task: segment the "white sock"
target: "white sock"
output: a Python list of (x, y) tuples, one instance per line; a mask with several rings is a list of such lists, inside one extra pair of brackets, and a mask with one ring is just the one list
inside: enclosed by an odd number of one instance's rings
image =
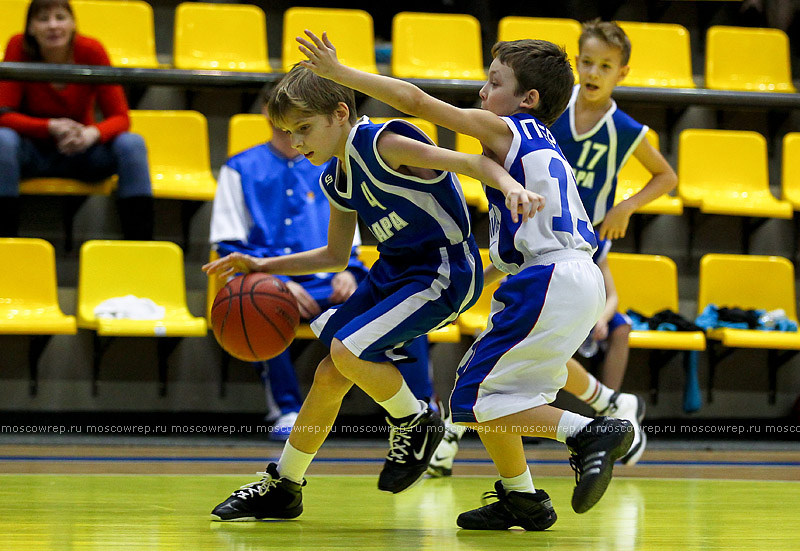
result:
[(451, 423), (446, 424), (446, 430), (454, 434), (460, 440), (463, 435), (466, 431), (468, 427), (464, 425), (459, 425)]
[(277, 468), (279, 475), (299, 484), (302, 483), (304, 476), (316, 453), (306, 453), (296, 449), (287, 440), (278, 463)]
[(386, 410), (391, 417), (397, 419), (415, 415), (424, 410), (428, 406), (422, 401), (417, 399), (410, 390), (404, 379), (401, 386), (395, 395), (386, 400), (377, 403)]
[(589, 384), (585, 392), (581, 395), (577, 397), (585, 402), (597, 412), (601, 412), (609, 407), (610, 399), (616, 391), (604, 385), (592, 375), (587, 373), (589, 380)]
[(561, 417), (557, 428), (556, 439), (558, 441), (564, 443), (568, 437), (574, 436), (576, 434), (590, 423), (593, 421), (590, 418), (574, 413), (568, 411), (564, 411)]
[(535, 493), (535, 489), (532, 481), (532, 477), (529, 468), (525, 468), (527, 469), (521, 474), (511, 478), (501, 477), (501, 481), (504, 489), (509, 492), (514, 491), (528, 493)]

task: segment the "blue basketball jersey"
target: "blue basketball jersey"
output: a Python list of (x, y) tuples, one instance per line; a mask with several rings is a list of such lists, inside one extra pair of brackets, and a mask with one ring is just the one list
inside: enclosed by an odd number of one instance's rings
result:
[(513, 137), (511, 146), (504, 162), (504, 167), (514, 179), (521, 183), (529, 190), (545, 197), (545, 207), (526, 222), (513, 223), (503, 195), (499, 190), (486, 186), (486, 192), (490, 207), (490, 254), (495, 267), (507, 273), (515, 274), (528, 266), (546, 264), (571, 256), (584, 256), (588, 260), (596, 247), (595, 233), (581, 202), (576, 186), (573, 172), (547, 127), (531, 115), (522, 113), (502, 118), (512, 131)]
[(377, 152), (377, 142), (381, 132), (387, 130), (426, 143), (433, 143), (421, 130), (406, 121), (395, 120), (382, 124), (371, 123), (366, 116), (350, 131), (346, 146), (346, 174), (340, 168), (341, 160), (334, 158), (328, 163), (320, 178), (321, 187), (333, 205), (341, 210), (356, 211), (378, 241), (378, 249), (381, 254), (400, 255), (417, 254), (421, 251), (457, 244), (467, 240), (471, 233), (469, 213), (461, 188), (454, 174), (442, 171), (435, 179), (427, 180), (399, 173), (387, 165)]
[(618, 171), (625, 163), (647, 133), (648, 127), (639, 123), (619, 109), (613, 99), (611, 107), (594, 127), (584, 134), (578, 134), (575, 124), (575, 105), (580, 85), (575, 85), (567, 109), (552, 126), (551, 130), (563, 152), (573, 168), (580, 196), (593, 224), (599, 224), (614, 204)]

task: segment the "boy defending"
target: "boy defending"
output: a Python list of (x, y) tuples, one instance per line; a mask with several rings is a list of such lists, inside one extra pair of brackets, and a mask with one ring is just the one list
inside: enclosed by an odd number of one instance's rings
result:
[(298, 39), (309, 59), (303, 64), (321, 75), (361, 91), (400, 110), (481, 140), (485, 155), (499, 163), (528, 190), (544, 197), (545, 207), (529, 220), (516, 221), (502, 211), (503, 198), (487, 188), (490, 209), (490, 250), (494, 267), (487, 268), (485, 277), (498, 280), (504, 272), (512, 275), (494, 294), (488, 328), (476, 340), (460, 364), (450, 404), (454, 421), (476, 428), (502, 479), (495, 484), (497, 502), (460, 514), (456, 524), (467, 529), (505, 529), (517, 525), (529, 530), (543, 530), (555, 523), (556, 515), (546, 491), (534, 489), (523, 448), (521, 436), (542, 436), (567, 442), (577, 481), (572, 500), (573, 509), (582, 514), (598, 502), (610, 482), (614, 461), (628, 450), (633, 437), (630, 422), (607, 418), (590, 419), (549, 406), (567, 378), (565, 365), (599, 317), (605, 302), (602, 274), (590, 258), (596, 246), (595, 234), (580, 201), (572, 172), (547, 127), (565, 108), (573, 81), (569, 63), (562, 49), (548, 42), (530, 40), (495, 44), (488, 80), (480, 92), (483, 109), (460, 109), (431, 97), (409, 83), (357, 71), (341, 65), (326, 34), (320, 39), (306, 30), (309, 40)]
[(422, 478), (429, 460), (443, 434), (443, 422), (435, 412), (415, 398), (392, 363), (408, 357), (404, 344), (451, 321), (475, 302), (483, 285), (479, 253), (470, 231), (468, 208), (452, 171), (470, 174), (498, 188), (507, 201), (513, 220), (528, 220), (541, 205), (541, 197), (524, 189), (494, 162), (477, 155), (465, 155), (435, 147), (419, 129), (400, 120), (380, 125), (357, 119), (353, 90), (319, 77), (304, 67), (296, 66), (273, 89), (268, 104), (269, 119), (291, 135), (293, 146), (314, 164), (327, 164), (319, 182), (331, 205), (327, 245), (313, 250), (272, 258), (256, 258), (235, 252), (203, 267), (209, 273), (224, 277), (239, 272), (259, 271), (289, 275), (339, 271), (347, 265), (358, 215), (377, 238), (380, 257), (353, 295), (342, 305), (328, 310), (312, 322), (312, 329), (330, 348), (330, 354), (322, 361), (278, 463), (269, 464), (261, 480), (240, 488), (212, 511), (212, 519), (225, 521), (296, 517), (302, 513), (302, 490), (305, 472), (332, 427), (346, 393), (355, 383), (387, 411), (390, 428), (390, 449), (378, 482), (379, 489), (398, 494)]
[[(553, 125), (551, 129), (565, 156), (575, 170), (579, 194), (594, 226), (598, 228), (599, 250), (594, 259), (602, 266), (611, 247), (611, 240), (624, 237), (632, 214), (642, 206), (673, 189), (677, 182), (677, 176), (662, 155), (644, 138), (648, 129), (617, 108), (611, 96), (614, 89), (628, 73), (631, 44), (623, 29), (613, 22), (603, 22), (598, 19), (584, 23), (579, 42), (579, 53), (576, 60), (580, 83), (574, 87), (566, 110)], [(621, 317), (610, 300), (608, 306), (590, 337), (600, 342), (607, 337), (608, 348), (601, 372), (602, 383), (590, 374), (573, 358), (568, 365), (569, 377), (565, 389), (586, 402), (601, 415), (611, 415), (631, 420), (636, 427), (634, 441), (629, 452), (620, 460), (626, 464), (636, 464), (646, 445), (646, 435), (638, 426), (644, 415), (644, 402), (638, 396), (619, 392), (627, 365), (629, 322), (620, 322)], [(632, 154), (652, 175), (651, 179), (638, 193), (614, 206), (618, 172)]]

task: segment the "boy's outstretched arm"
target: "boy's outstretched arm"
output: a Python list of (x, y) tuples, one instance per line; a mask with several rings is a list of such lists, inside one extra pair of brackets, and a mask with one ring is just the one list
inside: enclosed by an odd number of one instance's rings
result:
[(347, 267), (351, 251), (351, 246), (357, 223), (357, 214), (353, 212), (343, 212), (331, 206), (331, 212), (328, 231), (328, 242), (326, 246), (311, 250), (288, 255), (268, 258), (259, 258), (237, 252), (233, 253), (202, 266), (202, 270), (208, 274), (226, 278), (238, 273), (261, 272), (285, 275), (302, 275), (323, 272), (339, 272)]
[(661, 153), (652, 146), (647, 139), (642, 139), (633, 154), (652, 175), (651, 179), (638, 193), (616, 205), (608, 211), (599, 229), (600, 239), (617, 239), (625, 236), (631, 215), (638, 209), (662, 195), (669, 193), (677, 184), (677, 175)]
[(545, 207), (545, 199), (540, 195), (528, 190), (515, 180), (498, 164), (485, 156), (461, 153), (442, 148), (390, 132), (384, 132), (379, 139), (377, 147), (381, 158), (395, 170), (402, 166), (423, 168), (461, 173), (479, 180), (503, 193), (506, 207), (510, 210), (513, 222), (518, 222), (521, 213), (523, 223)]
[(321, 39), (306, 29), (307, 39), (298, 36), (299, 49), (309, 59), (299, 63), (321, 76), (365, 94), (410, 115), (422, 118), (442, 127), (477, 138), (487, 147), (493, 151), (504, 151), (509, 145), (511, 138), (511, 132), (507, 125), (495, 114), (481, 109), (461, 109), (432, 97), (411, 83), (390, 77), (363, 72), (343, 65), (337, 58), (335, 48), (324, 32)]

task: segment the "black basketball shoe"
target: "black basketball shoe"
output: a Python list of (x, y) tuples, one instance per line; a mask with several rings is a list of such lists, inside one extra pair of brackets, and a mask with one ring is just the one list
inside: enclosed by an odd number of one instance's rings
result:
[(626, 454), (631, 446), (634, 435), (633, 425), (626, 420), (604, 417), (598, 417), (574, 436), (566, 438), (566, 443), (571, 453), (570, 464), (575, 472), (576, 484), (572, 499), (572, 506), (575, 512), (583, 513), (589, 510), (600, 500), (612, 478), (613, 465), (616, 460)]
[(445, 423), (436, 412), (427, 406), (426, 409), (415, 415), (399, 419), (395, 419), (391, 417), (386, 418), (391, 428), (389, 440), (390, 444), (390, 449), (379, 478), (378, 486), (380, 490), (396, 493), (404, 491), (420, 480), (426, 471), (431, 457), (442, 439), (445, 431)]
[(501, 481), (496, 481), (494, 492), (486, 492), (483, 496), (484, 504), (488, 498), (497, 498), (498, 501), (470, 511), (460, 514), (457, 519), (457, 524), (460, 528), (475, 530), (505, 530), (514, 526), (518, 526), (530, 531), (544, 531), (556, 522), (557, 516), (548, 494), (542, 490), (537, 490), (534, 494), (514, 491), (507, 492), (504, 488)]
[(307, 483), (304, 479), (301, 485), (279, 476), (276, 463), (270, 463), (265, 472), (256, 473), (264, 477), (259, 481), (248, 484), (233, 492), (229, 498), (214, 508), (211, 514), (212, 520), (223, 521), (252, 521), (266, 518), (279, 519), (291, 519), (300, 515), (303, 511), (302, 498), (302, 488)]

